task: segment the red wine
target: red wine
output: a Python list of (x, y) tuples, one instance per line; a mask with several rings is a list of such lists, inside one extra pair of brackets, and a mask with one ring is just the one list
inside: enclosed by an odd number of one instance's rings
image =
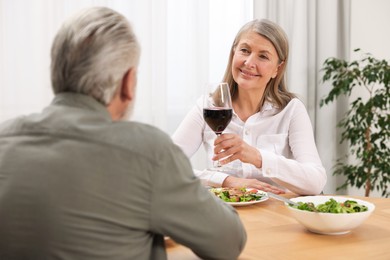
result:
[(217, 134), (221, 134), (230, 122), (232, 118), (232, 109), (218, 108), (213, 108), (211, 109), (203, 109), (203, 115), (204, 119), (210, 128)]

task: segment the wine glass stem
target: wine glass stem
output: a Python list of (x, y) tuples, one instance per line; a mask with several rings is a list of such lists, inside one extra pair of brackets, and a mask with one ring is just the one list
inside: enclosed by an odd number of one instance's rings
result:
[[(222, 166), (219, 160), (215, 161), (214, 160), (213, 165), (214, 167), (218, 168), (222, 167)], [(223, 133), (216, 133), (218, 139), (218, 137)]]

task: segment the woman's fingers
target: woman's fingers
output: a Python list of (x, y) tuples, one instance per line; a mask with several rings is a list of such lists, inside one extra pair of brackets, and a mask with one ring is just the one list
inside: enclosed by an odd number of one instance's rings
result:
[(242, 140), (241, 138), (234, 134), (227, 134), (219, 136), (215, 142), (214, 151), (215, 157), (214, 155), (213, 160), (219, 160), (226, 157), (233, 156), (235, 156), (228, 161), (232, 161), (238, 159), (242, 160), (243, 149), (245, 148), (245, 144)]
[(230, 176), (225, 179), (225, 180), (223, 184), (223, 187), (235, 187), (239, 188), (244, 187), (253, 188), (267, 192), (272, 192), (276, 194), (284, 194), (285, 192), (284, 190), (277, 187), (264, 182), (262, 182), (256, 179), (247, 179)]
[(260, 168), (262, 164), (262, 160), (260, 152), (255, 148), (251, 146), (244, 142), (241, 138), (237, 137), (233, 137), (231, 138), (219, 143), (218, 145), (214, 147), (215, 156), (211, 159), (216, 160), (220, 160), (223, 165), (231, 162), (235, 160), (239, 160), (245, 163), (250, 163)]
[(254, 188), (267, 192), (272, 192), (277, 194), (281, 194), (285, 193), (285, 191), (275, 186), (273, 186), (267, 183), (261, 182), (256, 180), (256, 183), (252, 185), (256, 186), (252, 188)]

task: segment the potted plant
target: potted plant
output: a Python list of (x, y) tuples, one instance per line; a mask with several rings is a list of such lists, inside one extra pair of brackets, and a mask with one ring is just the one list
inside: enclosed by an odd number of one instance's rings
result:
[[(359, 89), (363, 88), (367, 93), (367, 98), (358, 96), (355, 100), (350, 100), (349, 108), (342, 120), (336, 125), (342, 130), (340, 143), (348, 142), (350, 154), (338, 159), (334, 167), (333, 175), (344, 175), (346, 180), (337, 190), (344, 189), (349, 186), (358, 188), (365, 187), (365, 197), (370, 196), (370, 191), (376, 190), (381, 192), (382, 196), (388, 197), (389, 193), (388, 189), (390, 166), (390, 75), (390, 68), (389, 63), (385, 60), (379, 60), (367, 53), (362, 54), (358, 48), (355, 52), (361, 54), (361, 59), (349, 62), (338, 58), (330, 58), (326, 59), (321, 70), (323, 71), (322, 82), (331, 82), (332, 87), (329, 93), (320, 102), (320, 107), (332, 102), (342, 95), (350, 97), (353, 90)], [(347, 158), (351, 159), (350, 155), (354, 158), (353, 163)]]

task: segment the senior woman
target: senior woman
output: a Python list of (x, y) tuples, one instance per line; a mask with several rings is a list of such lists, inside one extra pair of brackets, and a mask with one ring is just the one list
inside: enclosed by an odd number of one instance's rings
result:
[(281, 27), (271, 21), (263, 19), (250, 21), (241, 28), (235, 38), (231, 49), (228, 63), (223, 80), (229, 84), (232, 98), (233, 112), (233, 118), (222, 135), (217, 138), (212, 130), (208, 127), (203, 118), (202, 107), (202, 98), (200, 98), (194, 108), (189, 112), (172, 137), (174, 141), (185, 153), (190, 158), (199, 148), (203, 144), (207, 153), (210, 166), (213, 160), (220, 160), (224, 166), (220, 169), (210, 168), (195, 171), (198, 177), (202, 179), (205, 185), (216, 187), (250, 187), (277, 193), (283, 193), (288, 191), (303, 195), (320, 194), (328, 178), (319, 156), (315, 143), (311, 122), (304, 105), (294, 94), (288, 91), (285, 80), (285, 75), (289, 52), (287, 36)]

